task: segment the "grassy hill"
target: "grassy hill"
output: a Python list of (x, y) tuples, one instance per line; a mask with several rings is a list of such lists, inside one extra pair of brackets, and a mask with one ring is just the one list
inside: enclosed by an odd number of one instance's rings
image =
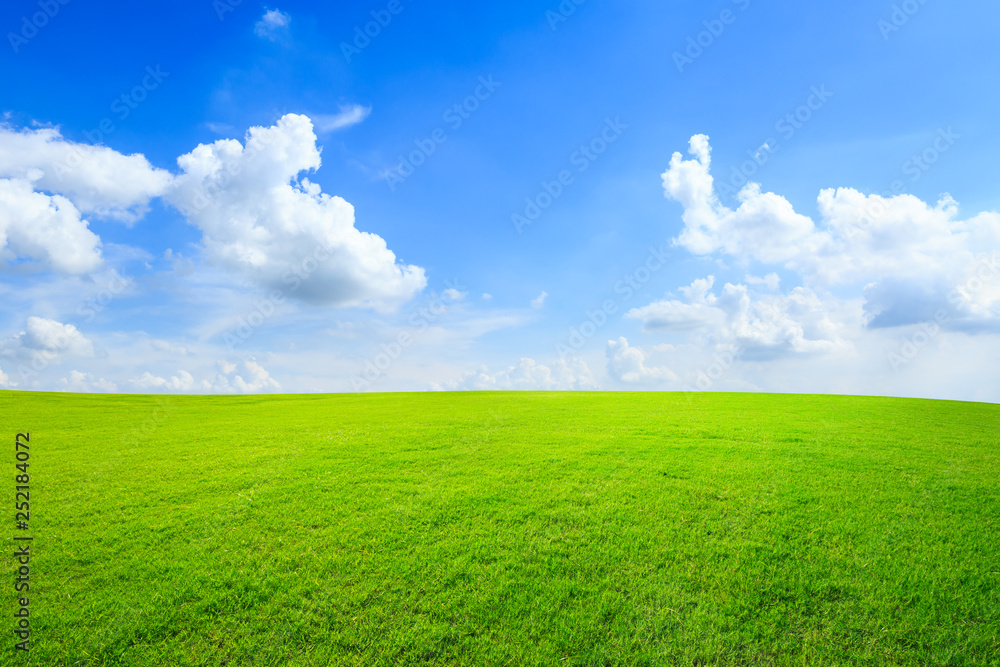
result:
[(0, 433), (10, 442), (2, 459), (8, 545), (14, 535), (15, 433), (31, 431), (31, 650), (27, 657), (13, 650), (15, 562), (4, 558), (2, 665), (149, 665), (999, 665), (1000, 657), (1000, 405), (859, 397), (661, 393), (458, 393), (207, 397), (110, 396), (0, 392)]

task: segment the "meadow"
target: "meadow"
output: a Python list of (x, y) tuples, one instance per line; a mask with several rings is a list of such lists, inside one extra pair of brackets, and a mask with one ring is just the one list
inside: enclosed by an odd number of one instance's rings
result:
[(0, 391), (0, 434), (10, 442), (1, 458), (7, 545), (14, 544), (15, 433), (31, 432), (31, 650), (15, 652), (16, 561), (4, 557), (0, 660), (5, 665), (73, 666), (540, 665), (1000, 665), (1000, 405), (863, 397), (696, 393), (434, 393), (223, 397), (52, 394)]

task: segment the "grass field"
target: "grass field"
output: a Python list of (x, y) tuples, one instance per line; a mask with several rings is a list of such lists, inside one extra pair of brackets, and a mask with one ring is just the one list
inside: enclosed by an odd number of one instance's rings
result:
[(896, 399), (746, 394), (606, 393), (455, 393), (213, 397), (110, 396), (0, 392), (0, 426), (10, 445), (4, 449), (7, 544), (14, 537), (15, 433), (31, 432), (31, 652), (14, 652), (15, 562), (4, 558), (2, 665), (234, 665), (1000, 665), (1000, 405)]

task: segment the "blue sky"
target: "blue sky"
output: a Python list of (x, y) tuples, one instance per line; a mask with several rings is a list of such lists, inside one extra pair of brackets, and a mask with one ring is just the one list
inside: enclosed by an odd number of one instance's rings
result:
[(133, 4), (39, 1), (7, 3), (0, 12), (0, 114), (0, 385), (22, 389), (142, 392), (376, 391), (444, 389), (692, 389), (886, 394), (996, 401), (1000, 396), (996, 350), (1000, 325), (1000, 207), (996, 167), (1000, 58), (994, 35), (1000, 8), (984, 3), (919, 0), (813, 6), (745, 0), (711, 2), (517, 2), (481, 7), (449, 2), (259, 3), (229, 0)]

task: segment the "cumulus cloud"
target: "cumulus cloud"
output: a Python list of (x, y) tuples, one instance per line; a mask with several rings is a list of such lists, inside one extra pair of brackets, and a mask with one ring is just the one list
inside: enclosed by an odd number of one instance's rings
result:
[(216, 393), (255, 393), (280, 389), (280, 384), (253, 358), (237, 363), (221, 361), (217, 364), (218, 372), (207, 375), (199, 381), (187, 370), (181, 370), (168, 378), (157, 376), (147, 371), (140, 376), (129, 381), (132, 386), (142, 391), (154, 390), (171, 393), (209, 392)]
[(117, 392), (118, 389), (115, 383), (103, 378), (98, 378), (91, 374), (82, 372), (73, 369), (68, 376), (59, 380), (59, 387), (65, 391), (111, 393)]
[(707, 278), (696, 280), (690, 286), (680, 289), (687, 299), (685, 301), (675, 300), (666, 300), (655, 302), (647, 306), (629, 311), (625, 317), (643, 320), (644, 328), (675, 332), (690, 331), (712, 327), (722, 327), (726, 322), (726, 313), (716, 305), (718, 300), (710, 291), (715, 281), (714, 275)]
[(956, 202), (946, 194), (932, 206), (909, 194), (890, 197), (863, 194), (851, 188), (823, 189), (818, 196), (819, 223), (797, 212), (783, 196), (763, 192), (757, 183), (748, 183), (738, 194), (739, 206), (734, 210), (722, 204), (714, 189), (708, 136), (700, 135), (691, 138), (689, 152), (694, 158), (686, 160), (676, 152), (662, 177), (665, 195), (683, 204), (683, 230), (674, 242), (699, 255), (724, 254), (738, 259), (779, 265), (798, 272), (806, 284), (814, 286), (864, 285), (869, 325), (896, 326), (925, 320), (928, 308), (915, 306), (934, 302), (936, 308), (952, 299), (951, 310), (954, 322), (967, 322), (970, 317), (980, 317), (980, 326), (998, 317), (993, 292), (980, 291), (976, 302), (965, 308), (953, 294), (977, 266), (1000, 250), (1000, 213), (988, 212), (961, 220)]
[(14, 386), (8, 375), (6, 375), (3, 371), (0, 367), (0, 388), (9, 388)]
[(212, 383), (212, 389), (217, 392), (224, 393), (254, 393), (264, 391), (278, 391), (281, 387), (260, 364), (251, 359), (235, 364), (220, 362), (221, 372), (216, 375)]
[(682, 219), (685, 225), (675, 242), (696, 254), (723, 253), (757, 259), (765, 263), (786, 262), (801, 253), (799, 245), (816, 233), (812, 220), (795, 212), (788, 200), (771, 193), (761, 193), (759, 184), (749, 183), (737, 194), (741, 205), (735, 211), (723, 205), (715, 191), (713, 178), (710, 173), (711, 149), (707, 135), (696, 135), (690, 139), (689, 152), (695, 159), (685, 160), (680, 152), (675, 152), (662, 178), (665, 195), (681, 203), (684, 208)]
[(35, 371), (50, 365), (60, 363), (67, 359), (77, 357), (95, 357), (95, 348), (93, 342), (82, 334), (75, 326), (48, 319), (31, 316), (27, 318), (25, 330), (6, 340), (0, 346), (0, 355), (21, 362), (30, 364)]
[(532, 300), (530, 304), (533, 309), (540, 309), (543, 307), (546, 300), (548, 296), (547, 292), (543, 291), (539, 296)]
[(108, 147), (76, 143), (63, 138), (59, 129), (50, 127), (17, 131), (5, 125), (0, 125), (0, 177), (30, 183), (34, 191), (61, 195), (70, 200), (81, 213), (133, 222), (144, 215), (151, 199), (164, 194), (173, 179), (168, 171), (154, 168), (142, 154), (124, 155)]
[(625, 337), (621, 337), (616, 341), (608, 341), (606, 349), (607, 365), (607, 372), (613, 379), (627, 384), (644, 385), (654, 385), (666, 382), (676, 382), (679, 378), (670, 368), (663, 366), (647, 366), (647, 355), (642, 349), (630, 346)]
[(132, 379), (130, 382), (133, 386), (142, 390), (149, 390), (154, 389), (178, 392), (185, 392), (194, 390), (197, 384), (193, 376), (188, 371), (180, 370), (177, 375), (169, 377), (169, 379), (153, 375), (148, 371), (143, 373), (140, 377)]
[(16, 130), (0, 123), (0, 260), (10, 264), (31, 261), (40, 266), (68, 274), (82, 274), (98, 268), (101, 262), (101, 241), (90, 229), (84, 215), (112, 218), (131, 223), (144, 215), (151, 199), (164, 193), (173, 178), (168, 171), (154, 168), (143, 155), (125, 155), (106, 147), (76, 143), (63, 138), (57, 127)]
[[(289, 113), (270, 128), (252, 127), (244, 143), (228, 139), (200, 146), (178, 158), (180, 176), (152, 167), (144, 155), (124, 155), (106, 147), (80, 144), (64, 139), (56, 127), (17, 131), (0, 124), (0, 263), (36, 265), (69, 274), (88, 273), (102, 266), (101, 239), (90, 230), (85, 215), (104, 216), (132, 222), (143, 216), (152, 198), (162, 196), (202, 231), (206, 258), (247, 281), (318, 305), (359, 306), (390, 312), (426, 286), (424, 269), (399, 262), (380, 236), (355, 228), (354, 208), (340, 197), (329, 196), (302, 174), (320, 168), (320, 152), (310, 118)], [(326, 128), (360, 121), (368, 112), (360, 107), (350, 107), (336, 119), (324, 118)], [(273, 9), (261, 21), (272, 28), (287, 25), (288, 16)]]
[(597, 389), (598, 386), (587, 364), (580, 358), (559, 359), (550, 365), (541, 364), (530, 358), (521, 358), (518, 364), (492, 375), (486, 367), (465, 374), (458, 379), (441, 384), (432, 383), (432, 389), (453, 391), (458, 390), (584, 390)]
[(775, 273), (771, 273), (763, 277), (747, 274), (744, 279), (748, 286), (765, 287), (770, 290), (773, 291), (777, 290), (780, 285), (780, 277)]
[(271, 41), (275, 41), (282, 30), (290, 25), (291, 19), (290, 15), (277, 9), (274, 9), (266, 11), (260, 20), (254, 25), (254, 32), (257, 36)]
[[(644, 330), (701, 334), (707, 342), (726, 348), (737, 347), (747, 356), (761, 358), (789, 355), (826, 353), (849, 349), (851, 343), (842, 336), (847, 328), (845, 320), (852, 316), (844, 310), (849, 308), (831, 297), (824, 300), (810, 288), (798, 287), (786, 295), (770, 295), (753, 299), (747, 285), (727, 283), (718, 294), (711, 291), (714, 284), (714, 276), (694, 281), (691, 286), (682, 289), (685, 300), (667, 299), (628, 311), (624, 317), (642, 321)], [(855, 314), (854, 321), (860, 321), (860, 314)]]
[(102, 263), (100, 238), (89, 229), (87, 221), (81, 219), (79, 210), (65, 197), (58, 195), (48, 195), (34, 191), (32, 183), (24, 179), (0, 179), (0, 260), (12, 265), (30, 260), (41, 266), (66, 274), (81, 274), (97, 269)]
[(318, 132), (322, 134), (328, 134), (363, 122), (369, 115), (372, 108), (356, 104), (346, 106), (342, 106), (339, 113), (335, 114), (316, 114), (311, 117)]
[(355, 228), (354, 207), (341, 198), (323, 193), (320, 187), (299, 174), (320, 168), (320, 154), (310, 118), (288, 113), (270, 128), (252, 127), (243, 144), (235, 140), (221, 140), (199, 147), (177, 159), (182, 171), (167, 197), (203, 234), (202, 242), (210, 260), (266, 289), (281, 289), (287, 294), (310, 303), (340, 306), (364, 306), (390, 312), (425, 287), (426, 279), (422, 267), (400, 264), (381, 237)]

